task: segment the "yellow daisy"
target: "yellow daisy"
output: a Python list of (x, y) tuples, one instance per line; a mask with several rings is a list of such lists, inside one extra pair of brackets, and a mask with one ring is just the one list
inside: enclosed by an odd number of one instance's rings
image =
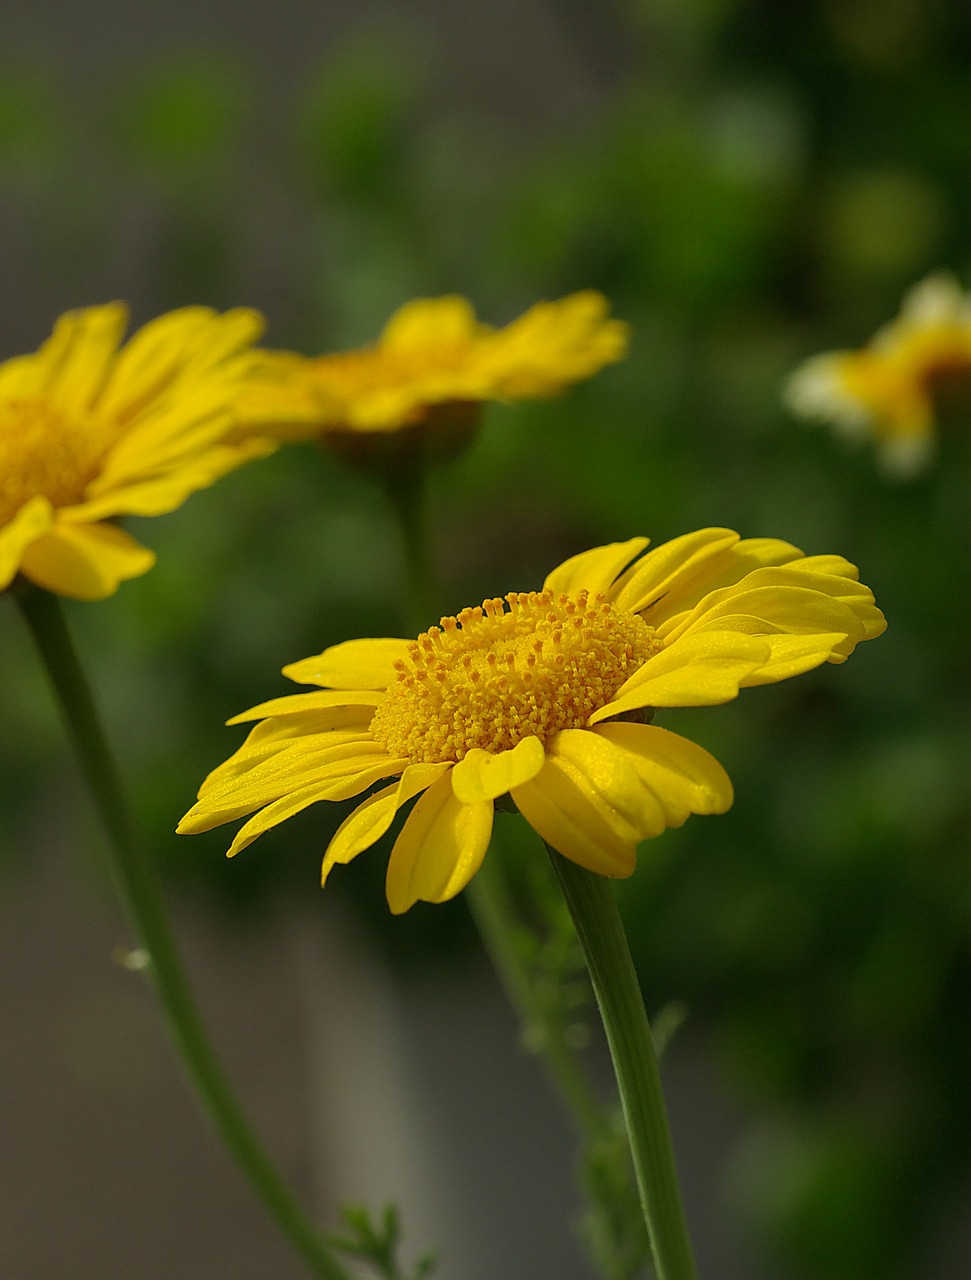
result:
[(228, 444), (234, 404), (257, 356), (251, 348), (263, 329), (261, 316), (239, 308), (221, 315), (200, 306), (173, 311), (148, 323), (121, 346), (128, 317), (125, 305), (116, 303), (65, 313), (49, 338), (37, 352), (0, 363), (0, 591), (9, 586), (17, 574), (52, 592), (85, 600), (110, 596), (122, 581), (150, 570), (156, 557), (113, 523), (120, 515), (158, 515), (177, 508), (189, 494), (213, 483), (220, 475), (273, 447), (264, 439)]
[(415, 427), (442, 427), (445, 432), (468, 429), (483, 401), (549, 397), (624, 357), (628, 343), (628, 325), (607, 317), (608, 303), (598, 292), (582, 291), (555, 302), (541, 302), (504, 328), (495, 330), (479, 322), (470, 303), (459, 295), (413, 300), (393, 314), (375, 345), (309, 359), (282, 352), (269, 356), (264, 367), (266, 382), (241, 406), (244, 418), (290, 439), (322, 434), (330, 440), (337, 435), (376, 436)]
[(348, 800), (387, 778), (396, 779), (364, 800), (339, 827), (324, 856), (322, 878), (372, 845), (388, 830), (399, 807), (418, 796), (390, 852), (386, 888), (391, 911), (404, 912), (418, 900), (442, 902), (459, 893), (478, 869), (490, 841), (495, 801), (506, 794), (546, 842), (582, 867), (614, 878), (631, 874), (638, 842), (684, 822), (690, 813), (722, 813), (732, 804), (732, 785), (719, 763), (699, 745), (649, 722), (656, 709), (725, 703), (746, 686), (776, 682), (827, 662), (843, 662), (859, 641), (881, 634), (886, 623), (852, 565), (837, 555), (808, 557), (787, 542), (741, 538), (730, 530), (713, 528), (682, 536), (645, 554), (646, 537), (600, 547), (568, 559), (550, 574), (539, 592), (513, 593), (443, 620), (415, 641), (386, 638), (348, 641), (283, 669), (289, 678), (321, 689), (267, 701), (229, 722), (259, 721), (241, 748), (208, 776), (178, 831), (192, 834), (253, 814), (231, 843), (230, 857), (291, 815), (321, 800)]
[(881, 463), (887, 471), (905, 476), (917, 472), (931, 460), (935, 444), (935, 400), (955, 381), (965, 380), (971, 388), (971, 299), (952, 276), (940, 272), (922, 281), (905, 297), (899, 317), (879, 331), (864, 349), (825, 353), (809, 359), (794, 373), (786, 390), (786, 400), (797, 414), (830, 422), (850, 437), (873, 436)]

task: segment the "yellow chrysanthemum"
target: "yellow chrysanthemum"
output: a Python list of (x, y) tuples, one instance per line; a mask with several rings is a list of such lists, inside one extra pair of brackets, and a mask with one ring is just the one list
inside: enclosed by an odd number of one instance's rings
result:
[(740, 540), (736, 532), (715, 528), (683, 536), (644, 554), (647, 538), (603, 546), (571, 558), (549, 574), (541, 592), (514, 593), (444, 620), (414, 641), (381, 639), (348, 641), (283, 669), (294, 682), (323, 686), (319, 691), (275, 698), (229, 722), (259, 721), (241, 748), (209, 775), (178, 830), (192, 834), (252, 814), (231, 845), (232, 856), (261, 834), (316, 801), (350, 799), (385, 778), (397, 779), (365, 799), (340, 826), (323, 859), (323, 877), (376, 842), (388, 830), (399, 807), (419, 795), (391, 851), (386, 896), (393, 912), (404, 912), (417, 900), (444, 902), (465, 887), (489, 846), (495, 800), (506, 794), (550, 846), (581, 866), (613, 878), (632, 873), (637, 843), (697, 813), (722, 813), (732, 804), (732, 785), (719, 763), (700, 746), (649, 722), (656, 709), (723, 703), (744, 687), (779, 681), (827, 662), (843, 662), (859, 641), (881, 634), (886, 624), (854, 567), (839, 556), (808, 557), (788, 543), (770, 539)]
[(933, 455), (935, 440), (935, 397), (956, 379), (971, 382), (971, 296), (964, 294), (956, 280), (945, 274), (936, 274), (922, 281), (905, 298), (898, 318), (883, 328), (864, 349), (826, 353), (812, 358), (796, 370), (785, 392), (790, 407), (799, 415), (829, 421), (849, 436), (873, 436), (882, 463), (889, 472), (909, 476), (924, 467)]
[(555, 302), (539, 303), (503, 329), (494, 330), (478, 321), (468, 300), (457, 296), (413, 300), (393, 314), (375, 345), (309, 359), (282, 353), (268, 357), (264, 369), (267, 384), (241, 407), (245, 418), (289, 438), (338, 433), (388, 433), (423, 425), (457, 407), (464, 410), (487, 400), (549, 397), (624, 357), (628, 342), (628, 325), (607, 317), (608, 303), (600, 293), (585, 290)]
[(227, 444), (236, 399), (257, 357), (251, 346), (263, 329), (262, 317), (242, 308), (219, 315), (203, 306), (177, 310), (151, 321), (120, 346), (127, 323), (127, 307), (116, 303), (65, 313), (38, 352), (0, 363), (0, 591), (18, 575), (61, 595), (92, 600), (113, 594), (120, 582), (150, 570), (155, 556), (112, 522), (116, 516), (165, 514), (233, 468), (273, 447), (265, 439)]

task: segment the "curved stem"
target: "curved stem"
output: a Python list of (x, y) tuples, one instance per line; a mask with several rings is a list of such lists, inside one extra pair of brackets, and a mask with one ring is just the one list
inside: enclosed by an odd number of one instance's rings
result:
[(87, 679), (80, 664), (57, 596), (29, 587), (15, 594), (55, 693), (85, 777), (109, 837), (110, 866), (114, 883), (136, 934), (149, 959), (148, 968), (170, 1030), (201, 1103), (236, 1162), (274, 1220), (315, 1276), (328, 1280), (351, 1280), (347, 1272), (334, 1260), (290, 1194), (243, 1115), (210, 1045), (184, 973), (167, 919), (160, 883), (135, 837), (116, 765), (104, 734)]
[(610, 1050), (630, 1144), (641, 1203), (651, 1243), (658, 1280), (695, 1280), (696, 1273), (681, 1201), (658, 1066), (645, 1007), (610, 880), (575, 865), (547, 846), (553, 868), (567, 903), (583, 949)]

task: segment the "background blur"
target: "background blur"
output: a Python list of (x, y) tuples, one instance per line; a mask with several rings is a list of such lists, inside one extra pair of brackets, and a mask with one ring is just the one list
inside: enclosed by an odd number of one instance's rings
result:
[[(435, 478), (438, 549), (450, 609), (535, 584), (568, 553), (643, 532), (657, 541), (712, 523), (853, 559), (890, 619), (887, 635), (851, 660), (724, 706), (664, 717), (721, 758), (736, 783), (735, 809), (649, 843), (622, 894), (650, 1010), (681, 1000), (689, 1012), (665, 1065), (701, 1274), (728, 1280), (951, 1280), (971, 1273), (971, 1020), (968, 1015), (969, 503), (971, 460), (965, 421), (927, 477), (906, 485), (882, 482), (870, 457), (786, 417), (779, 389), (804, 355), (864, 341), (927, 270), (950, 266), (970, 285), (968, 87), (971, 14), (944, 0), (536, 0), (192, 4), (4, 2), (0, 43), (0, 356), (34, 350), (63, 309), (124, 297), (139, 322), (184, 303), (258, 306), (269, 318), (268, 344), (316, 352), (369, 340), (408, 297), (460, 291), (494, 324), (583, 286), (602, 289), (635, 333), (630, 358), (557, 402), (491, 408), (476, 446)], [(398, 544), (374, 487), (303, 447), (290, 447), (134, 531), (159, 553), (159, 567), (104, 604), (69, 608), (157, 858), (163, 863), (199, 996), (257, 1124), (304, 1198), (332, 1223), (338, 1198), (402, 1199), (412, 1247), (443, 1246), (442, 1280), (572, 1280), (589, 1274), (564, 1222), (576, 1212), (568, 1138), (484, 965), (462, 901), (391, 920), (383, 903), (381, 848), (317, 888), (320, 853), (343, 810), (317, 807), (226, 864), (226, 831), (182, 841), (168, 836), (204, 774), (240, 741), (224, 719), (287, 688), (278, 668), (346, 637), (397, 633)], [(7, 1280), (300, 1277), (194, 1109), (140, 979), (111, 961), (126, 932), (100, 868), (98, 833), (16, 611), (0, 600), (0, 1097), (0, 1278)]]

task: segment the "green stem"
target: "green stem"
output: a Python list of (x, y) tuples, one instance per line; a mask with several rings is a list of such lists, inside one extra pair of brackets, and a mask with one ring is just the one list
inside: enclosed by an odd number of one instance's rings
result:
[(610, 880), (583, 869), (548, 847), (552, 865), (572, 916), (587, 963), (610, 1050), (630, 1144), (641, 1203), (651, 1244), (658, 1280), (695, 1280), (696, 1273), (681, 1201), (658, 1066), (645, 1007)]
[(426, 505), (428, 468), (423, 456), (405, 457), (384, 472), (384, 485), (386, 496), (399, 528), (404, 548), (405, 578), (405, 610), (408, 632), (416, 636), (438, 622), (440, 615), (439, 591), (430, 551)]
[(466, 890), (474, 920), (487, 952), (523, 1030), (540, 1056), (558, 1094), (580, 1137), (587, 1143), (603, 1134), (606, 1124), (601, 1106), (566, 1037), (562, 1019), (540, 1007), (534, 996), (530, 973), (520, 958), (512, 931), (515, 914), (503, 881), (501, 867), (494, 848)]
[(82, 769), (108, 835), (112, 876), (133, 928), (149, 959), (148, 968), (171, 1033), (202, 1104), (237, 1164), (273, 1218), (315, 1276), (328, 1280), (350, 1280), (349, 1274), (335, 1262), (285, 1186), (244, 1117), (210, 1045), (186, 979), (167, 920), (160, 882), (136, 839), (115, 762), (102, 729), (92, 693), (76, 653), (58, 597), (29, 587), (15, 594), (57, 698)]

